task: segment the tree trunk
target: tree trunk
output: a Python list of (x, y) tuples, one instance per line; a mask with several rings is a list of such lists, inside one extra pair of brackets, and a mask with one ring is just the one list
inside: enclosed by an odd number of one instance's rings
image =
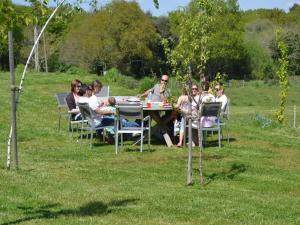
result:
[(48, 73), (48, 69), (47, 58), (46, 43), (45, 33), (43, 33), (43, 47), (44, 53), (45, 67), (45, 72)]
[[(39, 44), (37, 44), (35, 48), (35, 69), (38, 73), (40, 68), (39, 65)], [(36, 42), (38, 35), (38, 28), (36, 25), (34, 28), (34, 42)]]

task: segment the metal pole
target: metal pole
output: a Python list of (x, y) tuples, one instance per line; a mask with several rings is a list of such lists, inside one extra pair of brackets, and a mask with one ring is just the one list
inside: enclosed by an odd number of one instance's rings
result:
[(293, 127), (296, 128), (296, 105), (294, 105), (294, 114)]
[(14, 62), (13, 49), (13, 36), (12, 31), (9, 31), (8, 33), (9, 47), (9, 62), (10, 68), (11, 88), (11, 97), (12, 117), (12, 141), (14, 149), (14, 159), (16, 168), (18, 168), (18, 159), (17, 140), (17, 132), (16, 113), (16, 93), (18, 90), (18, 89), (15, 84)]

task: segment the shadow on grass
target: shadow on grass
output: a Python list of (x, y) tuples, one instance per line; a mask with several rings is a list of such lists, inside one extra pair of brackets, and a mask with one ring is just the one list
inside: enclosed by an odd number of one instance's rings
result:
[(9, 225), (16, 224), (37, 219), (50, 219), (57, 218), (62, 216), (73, 217), (96, 216), (108, 214), (112, 212), (112, 209), (109, 207), (123, 207), (131, 203), (134, 203), (138, 201), (138, 199), (126, 199), (122, 200), (114, 200), (108, 203), (104, 203), (100, 201), (93, 201), (86, 204), (76, 209), (64, 209), (58, 210), (52, 209), (61, 206), (58, 203), (45, 205), (40, 207), (36, 209), (32, 207), (19, 207), (17, 208), (23, 210), (27, 216), (23, 218), (8, 222), (3, 223), (0, 225)]
[(245, 164), (241, 163), (233, 163), (231, 167), (228, 171), (224, 171), (217, 173), (213, 173), (209, 175), (206, 176), (206, 185), (213, 181), (213, 180), (222, 179), (234, 179), (237, 175), (246, 171), (247, 170), (247, 166)]

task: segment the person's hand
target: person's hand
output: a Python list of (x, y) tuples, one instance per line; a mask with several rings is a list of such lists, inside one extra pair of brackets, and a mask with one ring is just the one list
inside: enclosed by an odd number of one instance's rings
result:
[(166, 87), (165, 83), (164, 83), (160, 85), (160, 93), (163, 93), (164, 92)]

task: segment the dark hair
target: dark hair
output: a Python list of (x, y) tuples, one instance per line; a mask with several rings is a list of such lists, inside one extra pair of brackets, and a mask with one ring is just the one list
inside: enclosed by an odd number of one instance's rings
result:
[(77, 87), (78, 85), (83, 83), (79, 80), (77, 79), (76, 79), (74, 80), (72, 80), (71, 83), (71, 91), (72, 93), (75, 92), (76, 85)]
[(91, 85), (83, 84), (82, 84), (78, 94), (79, 96), (83, 96), (85, 94), (87, 94), (85, 93), (89, 90), (93, 90), (92, 89)]
[(94, 91), (96, 86), (99, 86), (101, 89), (103, 87), (102, 83), (98, 80), (94, 80), (91, 84), (92, 90)]
[(203, 82), (202, 85), (202, 90), (204, 91), (208, 91), (209, 89), (209, 82)]

